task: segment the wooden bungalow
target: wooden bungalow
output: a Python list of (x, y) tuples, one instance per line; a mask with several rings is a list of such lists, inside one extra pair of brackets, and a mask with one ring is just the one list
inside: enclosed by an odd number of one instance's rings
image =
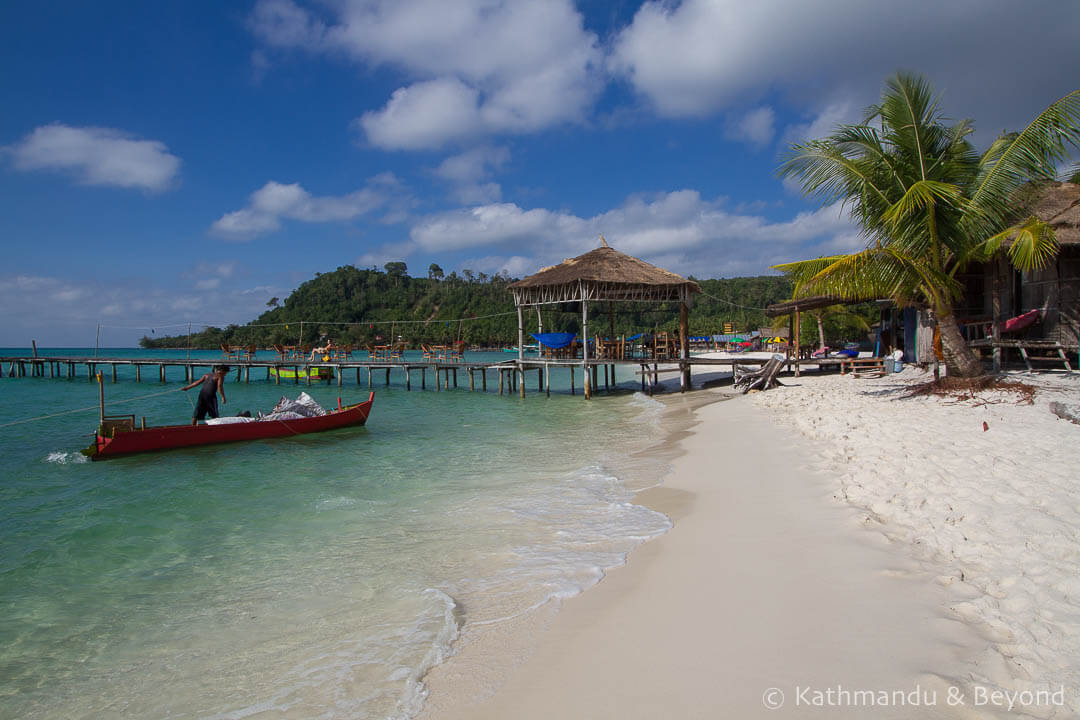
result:
[[(581, 303), (583, 339), (589, 338), (589, 304), (593, 302), (627, 302), (650, 303), (678, 302), (680, 310), (679, 337), (681, 359), (688, 360), (688, 315), (694, 294), (701, 291), (697, 283), (611, 248), (601, 235), (601, 247), (542, 270), (511, 285), (518, 316), (518, 335), (519, 363), (523, 362), (524, 334), (524, 312), (526, 308), (548, 304)], [(582, 363), (585, 374), (585, 397), (590, 398), (592, 392), (588, 370), (590, 363), (588, 343), (584, 341)], [(689, 366), (683, 364), (683, 387), (689, 387)]]
[(995, 371), (1000, 369), (1010, 351), (1018, 352), (1030, 369), (1032, 358), (1068, 363), (1067, 356), (1076, 353), (1080, 336), (1080, 185), (1064, 182), (1050, 184), (1032, 193), (1032, 199), (1024, 204), (1027, 210), (1054, 228), (1059, 248), (1057, 256), (1042, 270), (1024, 274), (1011, 267), (1006, 258), (1000, 257), (991, 262), (971, 265), (960, 278), (965, 288), (964, 298), (958, 309), (970, 344), (979, 349), (991, 351)]

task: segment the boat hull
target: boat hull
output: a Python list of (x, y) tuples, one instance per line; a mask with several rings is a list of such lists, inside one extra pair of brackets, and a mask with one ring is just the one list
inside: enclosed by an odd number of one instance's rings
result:
[(116, 433), (113, 437), (103, 437), (100, 433), (95, 435), (95, 443), (88, 453), (93, 461), (120, 456), (198, 446), (284, 437), (320, 432), (346, 427), (364, 425), (372, 407), (374, 393), (364, 402), (339, 408), (332, 411), (323, 416), (283, 421), (262, 421), (216, 425), (184, 425), (162, 426)]

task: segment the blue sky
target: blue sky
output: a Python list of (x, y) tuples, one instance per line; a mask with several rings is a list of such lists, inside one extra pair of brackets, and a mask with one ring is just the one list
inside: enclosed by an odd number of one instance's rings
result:
[(105, 345), (130, 346), (151, 327), (158, 334), (193, 324), (247, 322), (306, 279), (346, 264), (368, 267), (405, 260), (412, 275), (426, 276), (428, 266), (521, 276), (593, 248), (602, 232), (612, 246), (683, 274), (704, 278), (762, 274), (775, 262), (858, 248), (863, 243), (838, 207), (822, 207), (775, 177), (779, 154), (792, 142), (825, 134), (876, 100), (884, 78), (902, 68), (923, 73), (936, 86), (949, 117), (975, 119), (980, 147), (1002, 129), (1017, 129), (1078, 84), (1080, 3), (962, 0), (883, 3), (848, 0), (738, 2), (718, 0), (672, 2), (537, 0), (256, 0), (252, 2), (102, 3), (44, 2), (0, 4), (0, 230), (4, 259), (0, 269), (0, 346), (92, 344), (99, 324)]

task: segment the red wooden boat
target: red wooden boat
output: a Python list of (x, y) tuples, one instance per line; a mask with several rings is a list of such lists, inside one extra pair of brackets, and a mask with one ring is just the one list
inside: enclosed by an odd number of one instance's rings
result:
[(372, 407), (374, 392), (366, 401), (342, 407), (339, 399), (337, 408), (322, 416), (288, 420), (270, 420), (214, 425), (177, 425), (136, 428), (133, 415), (104, 418), (92, 445), (83, 452), (94, 461), (118, 456), (196, 446), (299, 435), (365, 424)]

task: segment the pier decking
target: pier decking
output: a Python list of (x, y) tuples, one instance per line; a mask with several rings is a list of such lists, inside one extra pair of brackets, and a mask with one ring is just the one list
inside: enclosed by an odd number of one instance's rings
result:
[[(254, 369), (257, 380), (261, 368), (267, 382), (311, 385), (335, 381), (342, 387), (346, 375), (355, 373), (355, 384), (361, 385), (366, 374), (367, 387), (372, 387), (377, 377), (389, 386), (392, 375), (401, 375), (406, 389), (411, 391), (415, 376), (418, 372), (420, 390), (427, 390), (428, 372), (432, 373), (436, 391), (459, 386), (459, 371), (468, 374), (469, 390), (488, 391), (488, 373), (497, 373), (498, 393), (513, 392), (525, 396), (527, 373), (537, 372), (537, 391), (550, 395), (552, 370), (569, 370), (571, 394), (576, 394), (578, 372), (588, 372), (591, 388), (599, 390), (602, 372), (604, 388), (611, 389), (616, 385), (617, 372), (621, 370), (640, 377), (642, 391), (652, 393), (658, 388), (660, 374), (679, 372), (694, 368), (733, 369), (735, 365), (760, 365), (767, 361), (761, 358), (713, 358), (691, 357), (687, 359), (578, 359), (516, 358), (504, 361), (378, 360), (324, 362), (282, 362), (278, 360), (239, 360), (229, 359), (18, 356), (0, 358), (0, 377), (26, 377), (93, 380), (98, 372), (114, 383), (119, 381), (118, 368), (134, 368), (135, 382), (142, 382), (146, 373), (148, 381), (169, 382), (168, 369), (182, 368), (184, 383), (192, 382), (203, 370), (218, 364), (227, 364), (234, 369), (236, 382), (251, 382)], [(332, 378), (324, 380), (311, 377), (319, 369), (332, 369)], [(293, 378), (282, 378), (281, 370), (292, 371)], [(681, 389), (688, 389), (683, 379)]]

